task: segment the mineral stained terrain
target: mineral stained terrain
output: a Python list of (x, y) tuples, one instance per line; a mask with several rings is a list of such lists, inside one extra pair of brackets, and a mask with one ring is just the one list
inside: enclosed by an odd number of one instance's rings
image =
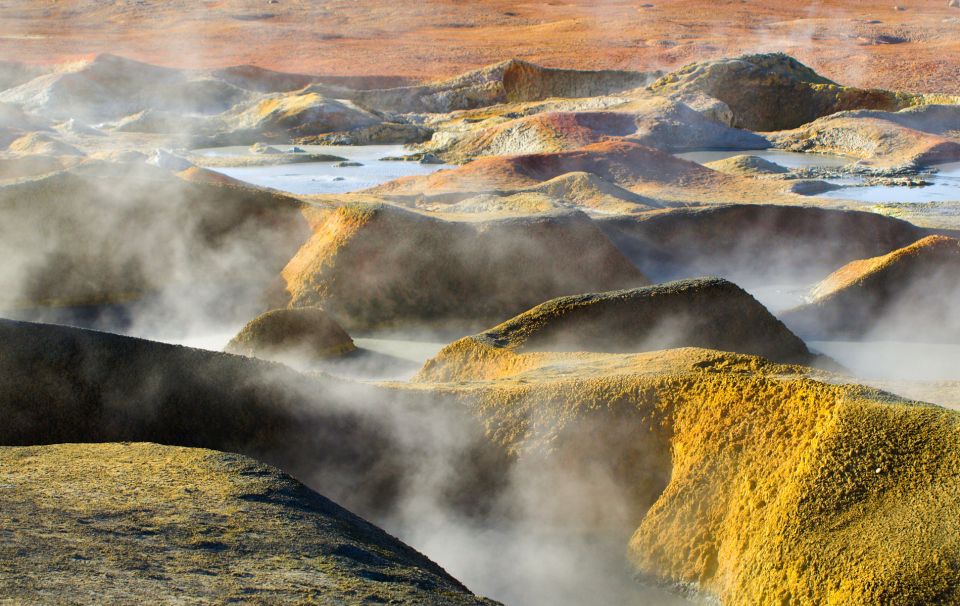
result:
[(521, 353), (509, 357), (463, 360), (454, 383), (444, 384), (484, 417), (494, 440), (528, 456), (546, 456), (571, 476), (605, 475), (632, 505), (626, 519), (632, 521), (629, 556), (641, 576), (692, 587), (718, 597), (725, 604), (751, 604), (782, 600), (805, 604), (954, 601), (960, 584), (955, 570), (957, 527), (948, 512), (956, 502), (958, 487), (952, 472), (957, 445), (957, 412), (899, 399), (869, 388), (814, 380), (803, 367), (776, 365), (760, 358), (699, 349), (679, 349), (641, 354)]
[(11, 2), (0, 8), (0, 373), (0, 603), (212, 602), (358, 604), (626, 604), (694, 601), (725, 604), (911, 604), (960, 602), (960, 447), (957, 430), (960, 254), (960, 93), (956, 9), (934, 0), (887, 6), (829, 0), (810, 7), (774, 3), (484, 2), (108, 2), (81, 0), (71, 3)]
[[(387, 6), (372, 0), (328, 6), (309, 3), (253, 3), (242, 0), (217, 1), (214, 9), (185, 0), (173, 0), (160, 6), (125, 3), (122, 9), (96, 0), (83, 0), (68, 7), (20, 2), (7, 5), (0, 14), (0, 25), (7, 34), (0, 48), (8, 61), (28, 61), (42, 65), (4, 70), (10, 83), (25, 79), (52, 63), (79, 59), (90, 53), (122, 51), (144, 62), (211, 68), (242, 66), (226, 72), (231, 82), (263, 81), (264, 68), (295, 74), (327, 74), (331, 82), (373, 88), (448, 77), (503, 60), (503, 48), (524, 59), (553, 67), (649, 71), (674, 69), (695, 61), (721, 59), (755, 51), (784, 51), (835, 79), (860, 87), (960, 93), (956, 80), (956, 10), (945, 0), (874, 4), (830, 0), (817, 4), (817, 10), (790, 2), (750, 3), (705, 3), (693, 0), (648, 3), (575, 1), (562, 3), (536, 2), (521, 4), (504, 0), (472, 5), (447, 0), (425, 3), (400, 2)], [(271, 79), (283, 87), (298, 87), (304, 77), (286, 75)]]
[(477, 365), (506, 366), (522, 352), (636, 352), (684, 347), (700, 347), (757, 354), (776, 361), (809, 363), (814, 359), (804, 343), (747, 293), (734, 284), (722, 279), (701, 279), (674, 282), (636, 289), (562, 297), (541, 304), (483, 333), (463, 339), (447, 347), (425, 366), (419, 376), (431, 379), (457, 377), (461, 366), (465, 365), (478, 372)]

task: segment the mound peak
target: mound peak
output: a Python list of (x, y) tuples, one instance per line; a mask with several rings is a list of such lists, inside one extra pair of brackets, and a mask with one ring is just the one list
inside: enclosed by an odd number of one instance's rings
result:
[(687, 347), (697, 347), (760, 355), (776, 361), (807, 363), (814, 359), (805, 344), (750, 295), (731, 282), (717, 278), (700, 278), (633, 289), (562, 297), (545, 302), (489, 330), (453, 343), (426, 364), (418, 377), (422, 380), (452, 380), (479, 373), (483, 376), (497, 372), (498, 365), (509, 366), (516, 356), (525, 352), (588, 352), (623, 353)]
[(707, 163), (706, 166), (718, 171), (726, 173), (748, 176), (783, 174), (790, 172), (787, 168), (758, 156), (742, 154), (725, 159)]
[(398, 179), (367, 191), (388, 196), (423, 196), (471, 192), (496, 192), (513, 191), (534, 186), (564, 174), (574, 172), (589, 172), (627, 189), (646, 182), (681, 184), (702, 184), (721, 181), (726, 177), (712, 170), (652, 148), (624, 140), (608, 140), (573, 150), (560, 152), (481, 158), (456, 169), (439, 171), (427, 176)]
[(85, 155), (82, 151), (44, 132), (32, 132), (24, 135), (11, 142), (7, 149), (8, 152), (20, 155), (70, 156), (81, 156)]
[(357, 203), (316, 214), (314, 232), (283, 271), (291, 306), (321, 305), (351, 327), (409, 322), (482, 321), (511, 315), (541, 300), (573, 291), (596, 290), (588, 285), (633, 286), (647, 284), (645, 277), (629, 263), (584, 213), (566, 211), (514, 218), (472, 221), (448, 221), (389, 206)]
[(714, 60), (691, 64), (664, 76), (650, 86), (652, 91), (681, 99), (704, 95), (717, 99), (728, 106), (732, 113), (731, 126), (757, 131), (771, 131), (795, 128), (823, 116), (850, 109), (870, 109), (895, 110), (921, 102), (923, 97), (874, 89), (869, 90), (844, 87), (818, 74), (809, 67), (782, 53), (752, 55)]
[(305, 357), (310, 359), (334, 357), (356, 350), (351, 338), (335, 320), (320, 307), (303, 307), (288, 309), (278, 309), (266, 312), (249, 322), (226, 346), (225, 351), (259, 358), (279, 360), (290, 358)]

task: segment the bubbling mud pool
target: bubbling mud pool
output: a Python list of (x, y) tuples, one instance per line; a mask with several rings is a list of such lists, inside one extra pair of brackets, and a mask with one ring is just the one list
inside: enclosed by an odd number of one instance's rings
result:
[[(438, 170), (453, 167), (441, 164), (422, 164), (416, 161), (383, 161), (384, 157), (401, 157), (411, 152), (400, 145), (328, 146), (306, 145), (297, 147), (307, 153), (338, 156), (361, 166), (337, 166), (338, 162), (310, 162), (261, 166), (216, 167), (209, 169), (235, 179), (259, 186), (301, 195), (344, 193), (369, 188), (401, 177), (426, 175)], [(196, 150), (195, 155), (212, 157), (249, 156), (248, 148), (237, 146)], [(279, 151), (290, 152), (294, 146), (286, 145), (272, 145)]]

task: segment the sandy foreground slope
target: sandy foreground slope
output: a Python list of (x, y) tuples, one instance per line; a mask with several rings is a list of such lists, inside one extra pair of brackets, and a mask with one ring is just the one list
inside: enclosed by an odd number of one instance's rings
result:
[(379, 2), (375, 0), (312, 2), (301, 0), (225, 0), (152, 2), (81, 0), (68, 2), (16, 0), (0, 6), (0, 52), (7, 61), (49, 62), (85, 57), (92, 53), (111, 52), (172, 66), (217, 67), (247, 63), (284, 70), (330, 75), (389, 75), (428, 80), (451, 75), (507, 58), (504, 53), (556, 67), (639, 69), (671, 69), (692, 61), (770, 50), (785, 51), (833, 79), (853, 85), (919, 91), (960, 92), (960, 40), (956, 35), (960, 10), (948, 7), (946, 0), (904, 0), (900, 2), (868, 3), (834, 0), (813, 3), (737, 1), (724, 0), (707, 3), (685, 0), (642, 3), (614, 0), (539, 1), (519, 3), (508, 0), (463, 3), (449, 0)]

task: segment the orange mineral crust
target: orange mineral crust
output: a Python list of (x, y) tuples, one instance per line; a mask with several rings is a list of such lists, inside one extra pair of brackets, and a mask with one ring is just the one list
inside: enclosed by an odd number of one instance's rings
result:
[(904, 0), (898, 3), (870, 3), (836, 0), (807, 3), (749, 0), (702, 2), (674, 0), (643, 3), (621, 0), (561, 0), (522, 2), (488, 0), (483, 2), (339, 0), (328, 2), (246, 0), (149, 2), (90, 0), (16, 0), (0, 6), (0, 52), (6, 60), (45, 63), (79, 59), (106, 52), (171, 66), (219, 67), (244, 64), (329, 76), (384, 76), (428, 80), (445, 77), (514, 56), (552, 67), (643, 70), (676, 68), (687, 63), (754, 52), (784, 51), (833, 80), (854, 86), (923, 92), (960, 93), (960, 10), (941, 0)]

